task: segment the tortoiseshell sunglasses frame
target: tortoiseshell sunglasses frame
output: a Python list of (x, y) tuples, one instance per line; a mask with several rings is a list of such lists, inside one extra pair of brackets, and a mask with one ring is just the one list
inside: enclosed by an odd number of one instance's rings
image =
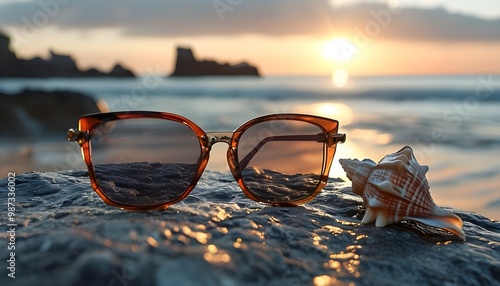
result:
[[(344, 143), (347, 135), (338, 133), (339, 124), (337, 120), (312, 115), (300, 114), (272, 114), (259, 117), (250, 120), (240, 126), (232, 132), (206, 132), (190, 120), (179, 115), (164, 112), (146, 111), (124, 111), (118, 112), (99, 113), (84, 115), (79, 118), (79, 130), (69, 129), (67, 134), (68, 140), (77, 142), (81, 147), (83, 158), (87, 167), (92, 188), (106, 204), (129, 210), (142, 210), (163, 209), (186, 198), (196, 185), (208, 163), (210, 151), (213, 144), (220, 142), (224, 142), (228, 144), (227, 158), (230, 171), (246, 196), (254, 201), (267, 203), (279, 206), (287, 206), (301, 204), (308, 202), (315, 198), (327, 183), (328, 176), (335, 152), (337, 143)], [(91, 153), (90, 142), (95, 128), (102, 124), (114, 121), (129, 119), (163, 119), (178, 122), (190, 128), (198, 138), (201, 150), (197, 171), (189, 186), (181, 196), (171, 201), (156, 205), (148, 206), (136, 206), (126, 205), (110, 200), (99, 187), (93, 165)], [(295, 135), (278, 137), (270, 140), (291, 141), (313, 141), (324, 142), (322, 169), (319, 183), (314, 192), (306, 198), (288, 202), (268, 202), (255, 197), (245, 184), (241, 174), (242, 169), (238, 160), (238, 142), (244, 131), (256, 124), (274, 120), (289, 120), (307, 122), (317, 126), (323, 131), (317, 135), (304, 135), (310, 137), (305, 139), (297, 138), (290, 138)], [(265, 142), (260, 142), (249, 155), (253, 156)]]

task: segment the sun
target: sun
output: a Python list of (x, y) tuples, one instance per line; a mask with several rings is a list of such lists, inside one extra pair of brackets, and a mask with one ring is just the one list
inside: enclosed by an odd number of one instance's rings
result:
[(357, 54), (358, 50), (354, 44), (347, 38), (340, 37), (332, 40), (328, 42), (324, 45), (323, 54), (326, 59), (332, 60), (336, 62), (342, 63), (351, 61), (354, 55)]
[(332, 83), (333, 83), (335, 87), (342, 88), (346, 87), (349, 81), (349, 75), (347, 71), (345, 69), (341, 68), (337, 68), (333, 73), (331, 77)]

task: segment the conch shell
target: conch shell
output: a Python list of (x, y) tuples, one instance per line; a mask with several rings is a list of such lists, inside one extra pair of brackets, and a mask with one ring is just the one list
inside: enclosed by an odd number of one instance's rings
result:
[(352, 189), (355, 194), (362, 195), (366, 211), (361, 223), (367, 224), (375, 222), (376, 227), (381, 227), (404, 220), (414, 221), (434, 227), (446, 230), (465, 240), (465, 235), (462, 229), (463, 223), (459, 217), (438, 207), (434, 202), (429, 191), (429, 185), (425, 175), (429, 168), (418, 163), (411, 147), (405, 146), (400, 150), (381, 159), (378, 164), (369, 159), (360, 160), (343, 159), (339, 160), (348, 177), (352, 182)]

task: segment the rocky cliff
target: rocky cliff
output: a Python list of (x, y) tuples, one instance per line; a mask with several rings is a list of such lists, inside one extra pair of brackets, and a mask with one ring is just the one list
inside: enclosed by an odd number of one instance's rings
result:
[(221, 64), (215, 61), (209, 60), (197, 60), (194, 55), (192, 50), (188, 48), (177, 47), (177, 57), (174, 72), (170, 75), (174, 77), (179, 76), (260, 76), (257, 68), (252, 66), (245, 62), (240, 63), (235, 65), (231, 65), (227, 63)]
[(74, 59), (69, 55), (63, 55), (50, 51), (50, 58), (45, 60), (39, 57), (27, 60), (17, 58), (14, 51), (10, 50), (10, 39), (0, 32), (0, 77), (16, 77), (20, 78), (29, 77), (35, 78), (56, 77), (134, 77), (134, 73), (118, 64), (108, 72), (104, 72), (93, 68), (88, 70), (83, 71), (78, 68)]

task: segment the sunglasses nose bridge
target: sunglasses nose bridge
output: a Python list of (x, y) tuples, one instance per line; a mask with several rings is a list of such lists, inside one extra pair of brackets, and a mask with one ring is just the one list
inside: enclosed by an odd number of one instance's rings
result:
[(230, 146), (234, 133), (232, 132), (208, 132), (206, 133), (207, 139), (207, 147), (211, 147), (215, 144), (220, 142), (224, 142)]

